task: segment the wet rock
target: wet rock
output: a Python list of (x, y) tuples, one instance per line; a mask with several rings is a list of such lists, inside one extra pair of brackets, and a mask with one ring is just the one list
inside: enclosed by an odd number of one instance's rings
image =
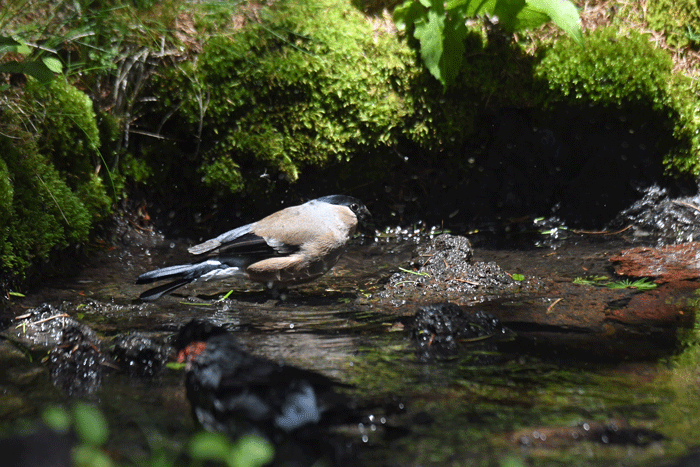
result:
[(393, 300), (408, 299), (425, 301), (426, 299), (455, 301), (464, 298), (465, 294), (473, 295), (477, 294), (502, 292), (519, 288), (521, 284), (514, 280), (494, 262), (484, 262), (470, 263), (474, 251), (466, 237), (441, 234), (427, 244), (418, 248), (416, 256), (411, 261), (411, 270), (405, 269), (392, 275), (383, 291), (378, 294), (380, 298)]
[(71, 324), (64, 329), (62, 334), (61, 343), (50, 352), (49, 359), (49, 364), (51, 379), (54, 385), (63, 389), (67, 394), (80, 396), (94, 393), (101, 386), (103, 375), (103, 364), (105, 359), (101, 350), (100, 340), (94, 332), (86, 326), (78, 324)]
[(586, 422), (573, 426), (546, 427), (530, 428), (518, 431), (510, 435), (511, 441), (527, 447), (554, 448), (566, 447), (576, 442), (589, 441), (598, 443), (637, 446), (644, 447), (654, 442), (658, 442), (666, 439), (661, 433), (644, 428), (635, 428), (630, 426), (626, 420), (614, 420), (605, 423), (597, 422)]
[(473, 249), (468, 239), (462, 236), (455, 236), (448, 234), (440, 234), (433, 239), (427, 246), (419, 249), (418, 256), (413, 260), (414, 266), (422, 268), (427, 272), (437, 273), (449, 267), (449, 264), (458, 264), (471, 261), (473, 254)]
[(613, 230), (630, 227), (629, 231), (639, 239), (647, 239), (660, 245), (671, 244), (700, 240), (700, 193), (690, 196), (674, 198), (667, 189), (656, 186), (651, 186), (644, 191), (644, 196), (629, 207), (621, 212), (609, 226)]
[(67, 314), (49, 304), (43, 304), (40, 306), (30, 310), (22, 315), (15, 317), (15, 321), (3, 334), (12, 340), (32, 349), (39, 347), (54, 347), (60, 343), (63, 335), (63, 330), (66, 326), (79, 324)]
[(445, 358), (456, 354), (460, 345), (470, 342), (480, 342), (506, 335), (507, 331), (501, 324), (499, 320), (490, 314), (480, 310), (470, 314), (455, 304), (449, 303), (443, 303), (420, 307), (413, 320), (412, 336), (418, 347), (421, 357), (426, 358), (434, 357)]
[(164, 367), (170, 353), (170, 346), (159, 343), (152, 339), (140, 333), (135, 333), (128, 335), (121, 335), (116, 337), (113, 342), (114, 346), (112, 352), (115, 361), (124, 371), (133, 376), (140, 376), (151, 377), (159, 373)]
[(632, 277), (654, 277), (657, 283), (672, 282), (696, 279), (700, 276), (700, 242), (688, 242), (677, 245), (669, 245), (658, 248), (642, 247), (633, 248), (622, 252), (617, 256), (610, 258), (611, 262), (615, 263), (615, 272), (620, 275)]

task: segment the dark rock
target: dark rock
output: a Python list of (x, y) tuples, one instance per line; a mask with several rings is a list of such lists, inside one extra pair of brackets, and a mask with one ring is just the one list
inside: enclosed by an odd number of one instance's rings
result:
[(454, 304), (448, 303), (443, 303), (424, 306), (419, 309), (414, 318), (412, 335), (423, 357), (428, 358), (432, 356), (447, 357), (454, 355), (458, 350), (460, 343), (465, 343), (470, 341), (482, 343), (489, 339), (503, 336), (508, 333), (497, 318), (486, 312), (479, 310), (472, 314)]

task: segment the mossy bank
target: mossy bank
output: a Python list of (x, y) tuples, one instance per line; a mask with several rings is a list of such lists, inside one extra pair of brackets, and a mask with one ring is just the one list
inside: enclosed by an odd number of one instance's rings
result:
[[(106, 6), (102, 16), (64, 5), (61, 13), (73, 19), (39, 33), (22, 14), (1, 25), (28, 43), (48, 39), (67, 70), (48, 84), (5, 77), (0, 104), (0, 209), (2, 213), (2, 265), (5, 275), (19, 273), (58, 250), (87, 242), (92, 228), (109, 214), (116, 200), (142, 198), (152, 205), (152, 217), (172, 235), (202, 235), (240, 223), (279, 203), (338, 191), (361, 197), (382, 223), (418, 221), (467, 223), (476, 216), (540, 214), (558, 207), (563, 218), (572, 213), (575, 221), (600, 223), (640, 193), (642, 187), (665, 180), (691, 180), (700, 173), (696, 82), (674, 71), (670, 53), (655, 47), (649, 36), (612, 26), (587, 31), (584, 49), (565, 38), (539, 33), (517, 41), (489, 22), (472, 21), (457, 82), (446, 90), (424, 70), (410, 32), (398, 35), (388, 15), (369, 16), (348, 1), (297, 2), (196, 4), (171, 2), (167, 8), (151, 4), (121, 5), (113, 15)], [(69, 27), (89, 29), (96, 43), (87, 47), (65, 31)], [(605, 215), (581, 218), (582, 197), (588, 209)], [(198, 222), (218, 214), (221, 223)], [(617, 191), (620, 178), (633, 181)], [(604, 174), (596, 184), (590, 174)]]

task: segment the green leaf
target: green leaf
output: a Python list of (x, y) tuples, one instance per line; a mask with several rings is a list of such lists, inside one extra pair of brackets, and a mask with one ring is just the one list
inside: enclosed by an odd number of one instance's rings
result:
[(448, 85), (453, 82), (458, 74), (464, 57), (465, 49), (465, 39), (467, 35), (467, 29), (466, 24), (463, 18), (453, 16), (449, 16), (446, 26), (445, 32), (446, 32), (442, 67), (444, 71), (445, 80)]
[(267, 441), (256, 435), (244, 435), (236, 443), (230, 453), (227, 463), (229, 467), (261, 467), (271, 462), (274, 457), (274, 450), (272, 445)]
[(16, 61), (10, 61), (0, 65), (0, 73), (23, 73), (24, 68), (24, 64), (22, 64)]
[(444, 42), (443, 44), (446, 18), (444, 9), (440, 0), (433, 0), (433, 6), (427, 11), (427, 15), (417, 18), (415, 24), (414, 37), (419, 40), (421, 47), (420, 53), (425, 65), (433, 76), (445, 85), (446, 81), (441, 66), (441, 61), (443, 58)]
[(400, 271), (414, 275), (421, 276), (430, 277), (430, 274), (424, 272), (420, 272), (414, 271), (400, 267), (399, 268)]
[(75, 420), (75, 429), (80, 439), (85, 442), (94, 446), (99, 446), (103, 444), (107, 441), (109, 431), (105, 417), (100, 410), (93, 406), (85, 403), (76, 403), (73, 409)]
[(398, 6), (394, 9), (393, 18), (395, 25), (399, 31), (404, 32), (410, 29), (410, 27), (414, 25), (417, 20), (426, 14), (426, 10), (416, 1), (412, 0), (408, 0), (402, 4)]
[(4, 36), (0, 35), (0, 47), (5, 46), (13, 46), (20, 45), (22, 44), (13, 38), (8, 36)]
[(167, 368), (171, 370), (180, 371), (184, 370), (187, 364), (184, 362), (181, 363), (177, 362), (167, 362), (165, 366)]
[(110, 458), (103, 452), (94, 446), (86, 445), (79, 445), (72, 451), (73, 461), (72, 465), (79, 467), (112, 467), (115, 465)]
[(195, 460), (211, 460), (223, 462), (228, 458), (231, 450), (231, 442), (223, 433), (214, 433), (202, 431), (194, 435), (189, 441), (188, 450), (190, 456)]
[(72, 420), (70, 414), (65, 408), (58, 406), (48, 406), (43, 412), (42, 417), (45, 423), (53, 430), (59, 433), (67, 433), (70, 428)]
[(11, 61), (6, 63), (0, 64), (0, 72), (9, 73), (23, 73), (33, 77), (43, 83), (49, 83), (54, 77), (54, 72), (50, 69), (41, 61), (31, 61), (23, 62)]
[(513, 280), (518, 281), (524, 281), (525, 277), (523, 274), (515, 273), (511, 276)]
[(568, 0), (450, 0), (445, 4), (439, 0), (416, 0), (405, 2), (394, 11), (394, 20), (399, 30), (406, 31), (414, 25), (414, 36), (420, 43), (420, 51), (423, 62), (431, 74), (446, 87), (452, 83), (459, 72), (464, 54), (464, 42), (467, 32), (465, 20), (478, 15), (488, 15), (497, 19), (501, 27), (508, 31), (519, 31), (540, 26), (551, 19), (579, 43), (583, 43), (578, 12), (575, 6)]
[(554, 23), (561, 28), (579, 44), (583, 45), (583, 38), (580, 26), (580, 18), (576, 7), (570, 0), (526, 0), (529, 7), (546, 15), (551, 18)]
[(42, 60), (45, 66), (51, 71), (55, 73), (62, 73), (63, 70), (61, 61), (54, 57), (43, 57)]
[(43, 83), (47, 83), (51, 81), (54, 77), (53, 71), (48, 68), (43, 62), (39, 61), (28, 61), (30, 62), (25, 62), (23, 72), (26, 74), (35, 78), (39, 81)]
[(0, 36), (0, 54), (11, 52), (20, 53), (18, 54), (26, 55), (30, 53), (31, 49), (25, 44), (11, 37), (5, 36)]

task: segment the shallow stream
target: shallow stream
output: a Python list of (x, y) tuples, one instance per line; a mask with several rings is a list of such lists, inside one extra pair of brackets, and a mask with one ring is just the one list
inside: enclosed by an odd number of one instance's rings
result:
[[(333, 271), (315, 283), (291, 289), (283, 300), (273, 299), (260, 288), (245, 282), (190, 285), (154, 303), (139, 303), (136, 298), (144, 288), (132, 284), (137, 275), (147, 270), (185, 260), (186, 243), (145, 239), (138, 245), (97, 248), (77, 276), (51, 281), (22, 297), (14, 297), (4, 320), (46, 303), (94, 329), (104, 339), (137, 331), (159, 340), (173, 334), (181, 324), (196, 316), (226, 325), (251, 352), (320, 372), (354, 386), (346, 392), (369, 406), (368, 423), (348, 429), (345, 434), (360, 465), (373, 466), (672, 465), (689, 455), (700, 459), (700, 355), (695, 318), (699, 296), (694, 281), (663, 299), (682, 317), (675, 325), (606, 320), (596, 330), (585, 327), (586, 299), (629, 304), (637, 295), (657, 292), (627, 291), (623, 301), (607, 288), (572, 284), (575, 277), (613, 276), (609, 258), (633, 244), (620, 235), (605, 238), (581, 235), (554, 242), (520, 241), (521, 247), (502, 247), (483, 235), (471, 236), (475, 261), (494, 262), (510, 274), (522, 274), (527, 282), (544, 284), (496, 295), (471, 294), (459, 304), (495, 314), (514, 334), (498, 342), (462, 342), (458, 352), (446, 358), (427, 358), (418, 351), (409, 329), (417, 307), (436, 301), (419, 295), (394, 300), (378, 298), (392, 274), (408, 264), (417, 243), (430, 241), (427, 235), (357, 239)], [(65, 404), (77, 398), (93, 401), (106, 413), (111, 433), (106, 450), (120, 464), (134, 463), (162, 445), (180, 447), (196, 430), (184, 392), (183, 372), (164, 368), (151, 377), (131, 377), (120, 371), (108, 371), (94, 393), (70, 396), (51, 384), (45, 348), (18, 344), (15, 336), (22, 331), (12, 324), (0, 342), (0, 408), (3, 433), (13, 433), (20, 424), (37, 419), (42, 409), (49, 404)], [(575, 304), (560, 308), (558, 298)]]

